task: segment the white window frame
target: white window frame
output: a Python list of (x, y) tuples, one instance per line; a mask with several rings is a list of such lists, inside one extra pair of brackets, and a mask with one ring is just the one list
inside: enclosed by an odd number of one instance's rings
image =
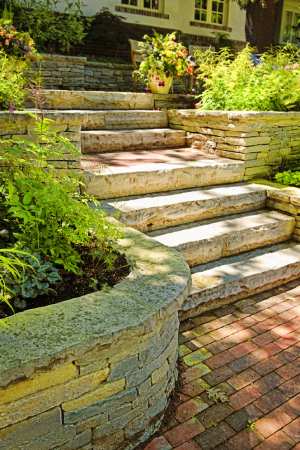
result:
[[(206, 24), (213, 25), (217, 27), (220, 26), (226, 26), (228, 21), (229, 0), (206, 0), (207, 2), (207, 8), (205, 9), (201, 9), (201, 7), (197, 6), (198, 0), (194, 0), (194, 18), (195, 22)], [(223, 23), (215, 22), (213, 20), (213, 15), (214, 13), (213, 8), (213, 4), (214, 2), (221, 3), (223, 3), (222, 22)], [(196, 18), (196, 12), (199, 11), (201, 15), (201, 11), (206, 11), (206, 20)]]
[[(148, 7), (145, 6), (145, 1), (148, 1), (146, 0), (136, 0), (136, 5), (130, 4), (130, 1), (132, 1), (132, 0), (128, 0), (128, 3), (123, 3), (123, 0), (121, 0), (121, 5), (124, 7), (128, 7), (137, 8), (142, 10), (160, 13), (162, 13), (164, 8), (163, 7), (164, 0), (158, 0), (159, 3), (158, 8)], [(151, 3), (155, 1), (156, 0), (149, 0)]]
[[(285, 42), (294, 42), (295, 44), (295, 37), (294, 33), (293, 26), (296, 26), (297, 17), (297, 15), (299, 20), (300, 18), (300, 9), (295, 10), (289, 8), (284, 10), (284, 19), (282, 35), (282, 40)], [(292, 24), (288, 30), (288, 25), (287, 20), (288, 14), (292, 14)]]

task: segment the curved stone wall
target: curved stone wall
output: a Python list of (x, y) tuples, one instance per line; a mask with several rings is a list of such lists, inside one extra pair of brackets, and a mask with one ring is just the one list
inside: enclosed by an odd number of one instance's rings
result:
[(132, 271), (128, 277), (108, 292), (98, 292), (47, 307), (26, 311), (1, 321), (0, 332), (0, 450), (60, 450), (75, 449), (112, 450), (131, 449), (148, 438), (159, 426), (177, 375), (176, 367), (178, 328), (178, 310), (187, 296), (190, 285), (190, 271), (178, 253), (162, 246), (138, 232), (129, 229), (120, 244), (132, 265)]

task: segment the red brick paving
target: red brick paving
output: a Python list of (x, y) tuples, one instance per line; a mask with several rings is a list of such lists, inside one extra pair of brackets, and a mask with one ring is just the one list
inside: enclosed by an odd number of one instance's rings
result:
[[(279, 288), (268, 293), (258, 295), (189, 320), (181, 324), (180, 343), (180, 380), (176, 400), (172, 406), (172, 413), (157, 435), (144, 449), (149, 450), (204, 450), (208, 449), (227, 450), (274, 450), (300, 450), (300, 288), (295, 281), (285, 288)], [(224, 403), (213, 399), (213, 392), (226, 393)]]

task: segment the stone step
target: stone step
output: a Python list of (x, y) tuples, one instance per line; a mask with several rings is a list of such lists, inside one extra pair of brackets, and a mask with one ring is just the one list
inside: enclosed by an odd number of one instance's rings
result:
[(190, 295), (184, 304), (180, 313), (181, 320), (196, 316), (206, 311), (211, 310), (223, 305), (228, 304), (240, 299), (246, 298), (256, 293), (265, 291), (277, 286), (284, 284), (292, 280), (300, 278), (300, 244), (290, 242), (249, 252), (233, 257), (225, 258), (219, 261), (195, 267), (192, 270), (192, 289)]
[(81, 163), (86, 176), (87, 191), (100, 199), (117, 198), (150, 193), (170, 191), (205, 186), (225, 184), (243, 181), (244, 167), (243, 162), (222, 158), (206, 159), (199, 150), (188, 148), (177, 150), (163, 150), (147, 152), (127, 152), (103, 154), (94, 156), (84, 156)]
[(144, 232), (196, 221), (254, 210), (265, 208), (266, 198), (266, 189), (262, 185), (248, 184), (235, 184), (217, 187), (190, 189), (168, 193), (151, 194), (140, 197), (132, 197), (106, 201), (101, 204), (110, 214), (116, 214), (121, 221), (127, 225)]
[(82, 153), (94, 153), (115, 152), (131, 150), (145, 150), (165, 148), (171, 148), (182, 147), (186, 144), (185, 132), (181, 130), (172, 130), (168, 128), (146, 129), (122, 130), (103, 130), (83, 131), (81, 135)]
[[(150, 110), (85, 110), (45, 110), (43, 114), (46, 117), (59, 123), (61, 121), (75, 120), (80, 125), (82, 130), (102, 130), (125, 129), (136, 129), (140, 128), (144, 129), (163, 128), (168, 128), (168, 122), (166, 111)], [(39, 113), (39, 110), (33, 109), (28, 109), (23, 112)]]
[(257, 248), (282, 242), (290, 238), (293, 232), (295, 225), (295, 218), (275, 211), (269, 211), (263, 210), (254, 213), (250, 213), (228, 216), (224, 218), (174, 227), (159, 231), (150, 232), (149, 235), (164, 245), (175, 248), (181, 252), (189, 265), (193, 266), (220, 259), (224, 257), (237, 254)]
[[(72, 110), (78, 110), (82, 109), (89, 110), (115, 110), (144, 109), (151, 110), (155, 108), (154, 96), (149, 93), (119, 92), (94, 91), (60, 90), (42, 90), (43, 104), (43, 109)], [(31, 99), (29, 95), (26, 103), (29, 107), (34, 106), (34, 99)]]

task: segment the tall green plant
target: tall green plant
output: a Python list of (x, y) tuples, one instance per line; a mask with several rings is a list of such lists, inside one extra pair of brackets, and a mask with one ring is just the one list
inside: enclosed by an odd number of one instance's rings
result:
[(0, 51), (0, 110), (10, 109), (14, 109), (22, 107), (26, 93), (25, 88), (27, 84), (26, 70), (28, 69), (28, 63), (24, 60), (12, 56), (8, 56), (4, 51)]
[(29, 266), (19, 257), (22, 256), (27, 255), (26, 252), (23, 252), (14, 248), (5, 248), (0, 250), (0, 302), (5, 302), (11, 309), (10, 299), (12, 294), (10, 289), (6, 281), (8, 277), (16, 282), (20, 280), (22, 271)]
[(252, 55), (253, 51), (249, 46), (243, 49), (235, 58), (226, 48), (217, 53), (211, 51), (198, 53), (197, 58), (199, 66), (199, 78), (202, 83), (204, 90), (200, 97), (200, 108), (206, 110), (234, 110), (279, 111), (300, 110), (300, 65), (295, 61), (299, 61), (299, 50), (290, 45), (264, 53), (261, 57), (261, 62), (256, 66), (252, 61)]
[[(53, 159), (56, 154), (59, 159), (62, 151), (70, 153), (72, 149), (72, 145), (62, 138), (48, 131), (49, 123), (42, 123), (37, 128), (38, 143), (33, 141), (23, 140), (13, 142), (12, 140), (2, 141), (0, 148), (0, 161), (8, 166), (5, 171), (0, 172), (0, 182), (4, 187), (2, 194), (8, 220), (14, 224), (12, 228), (13, 239), (23, 248), (29, 249), (32, 254), (42, 255), (52, 262), (62, 267), (67, 271), (79, 273), (81, 269), (81, 247), (97, 246), (98, 251), (102, 252), (104, 261), (109, 262), (114, 257), (116, 240), (120, 237), (120, 231), (110, 223), (103, 212), (89, 207), (89, 199), (80, 195), (80, 180), (77, 176), (64, 173), (60, 174), (47, 162), (49, 158)], [(73, 147), (74, 153), (79, 151)]]

